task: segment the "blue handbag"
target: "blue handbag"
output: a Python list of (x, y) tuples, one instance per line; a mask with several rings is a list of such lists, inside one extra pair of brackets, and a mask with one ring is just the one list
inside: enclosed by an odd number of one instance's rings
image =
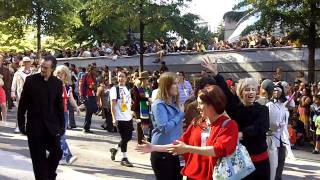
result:
[[(244, 146), (238, 141), (237, 146), (234, 152), (234, 153), (229, 156), (220, 158), (217, 162), (214, 168), (213, 173), (213, 179), (216, 180), (239, 180), (247, 176), (252, 173), (255, 169), (254, 165), (252, 162), (248, 152)], [(226, 127), (225, 126), (230, 120), (230, 119), (223, 122), (222, 127)]]

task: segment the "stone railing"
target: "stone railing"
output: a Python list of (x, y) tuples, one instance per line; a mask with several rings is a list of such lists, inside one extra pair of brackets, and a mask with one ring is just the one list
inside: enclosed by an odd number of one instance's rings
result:
[[(184, 71), (188, 73), (198, 73), (204, 69), (200, 64), (203, 57), (207, 56), (213, 59), (218, 59), (220, 72), (224, 74), (227, 77), (231, 77), (237, 79), (245, 77), (252, 76), (258, 79), (262, 77), (271, 77), (276, 67), (280, 66), (283, 68), (285, 80), (292, 81), (296, 75), (296, 72), (301, 70), (307, 72), (308, 58), (308, 48), (260, 48), (258, 49), (224, 50), (225, 51), (209, 51), (203, 54), (194, 52), (185, 52), (170, 54), (166, 55), (164, 59), (170, 71)], [(83, 67), (94, 62), (99, 66), (109, 66), (111, 69), (119, 66), (122, 67), (139, 67), (139, 55), (134, 55), (136, 56), (120, 57), (114, 60), (112, 56), (93, 57), (85, 58), (80, 57), (70, 58), (62, 58), (57, 60), (60, 64), (67, 62)], [(156, 54), (146, 54), (144, 57), (144, 69), (152, 71), (159, 69), (160, 64), (151, 63), (156, 59)], [(319, 66), (320, 60), (320, 49), (316, 49), (316, 74), (317, 80), (320, 80)]]

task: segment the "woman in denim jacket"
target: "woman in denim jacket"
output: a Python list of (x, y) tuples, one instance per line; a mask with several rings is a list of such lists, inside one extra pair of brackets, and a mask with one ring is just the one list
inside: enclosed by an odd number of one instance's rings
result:
[[(185, 114), (179, 109), (178, 102), (178, 94), (176, 74), (172, 73), (165, 73), (161, 75), (159, 82), (159, 89), (156, 101), (152, 105), (151, 111), (154, 117), (152, 121), (154, 128), (152, 132), (152, 139), (151, 143), (155, 145), (163, 145), (170, 144), (179, 139), (182, 134), (182, 120)], [(172, 154), (161, 152), (151, 152), (151, 163), (157, 180), (178, 180), (183, 178), (180, 172), (182, 168), (180, 165), (179, 156), (173, 156)]]

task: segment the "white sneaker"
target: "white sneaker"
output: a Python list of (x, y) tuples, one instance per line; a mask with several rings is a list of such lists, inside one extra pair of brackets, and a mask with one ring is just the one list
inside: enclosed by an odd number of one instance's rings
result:
[(62, 159), (59, 161), (59, 165), (67, 165), (68, 164), (66, 160), (64, 159)]
[(14, 131), (14, 133), (20, 133), (20, 131), (18, 127), (16, 127)]
[(72, 156), (68, 162), (67, 161), (67, 165), (70, 165), (74, 163), (72, 162), (74, 162), (78, 159), (77, 156)]

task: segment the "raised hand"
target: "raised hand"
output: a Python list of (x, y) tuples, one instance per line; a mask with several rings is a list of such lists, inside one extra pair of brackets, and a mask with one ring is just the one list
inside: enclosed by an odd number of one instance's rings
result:
[(218, 69), (217, 60), (216, 58), (214, 62), (207, 56), (208, 57), (204, 57), (201, 64), (203, 67), (211, 71), (214, 75), (215, 77), (218, 73)]

